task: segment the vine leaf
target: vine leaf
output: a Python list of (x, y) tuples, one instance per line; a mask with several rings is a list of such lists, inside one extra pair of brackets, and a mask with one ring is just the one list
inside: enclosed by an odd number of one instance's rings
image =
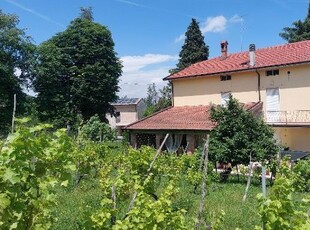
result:
[(0, 208), (3, 210), (10, 205), (11, 202), (10, 201), (5, 193), (1, 193), (0, 196)]
[(6, 182), (6, 180), (11, 182), (13, 184), (18, 183), (20, 182), (20, 178), (17, 175), (11, 168), (7, 168), (3, 176), (3, 178)]

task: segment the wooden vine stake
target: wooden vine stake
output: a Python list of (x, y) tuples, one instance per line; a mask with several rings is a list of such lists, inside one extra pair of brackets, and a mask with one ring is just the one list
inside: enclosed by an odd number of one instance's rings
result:
[[(153, 159), (153, 160), (150, 165), (149, 170), (148, 168), (146, 176), (147, 178), (149, 174), (152, 169), (154, 164), (164, 145), (169, 136), (169, 133), (167, 133), (164, 139), (156, 153)], [(137, 196), (137, 191), (135, 191), (129, 205), (128, 212), (131, 210), (134, 204), (135, 200)]]
[[(113, 202), (113, 210), (115, 211), (117, 207), (116, 204), (116, 188), (114, 184), (111, 188), (111, 198)], [(116, 217), (114, 213), (111, 217), (111, 224), (114, 225), (116, 221)]]
[(203, 154), (203, 176), (201, 186), (201, 196), (200, 201), (199, 208), (197, 216), (197, 222), (195, 228), (196, 229), (200, 229), (200, 225), (203, 224), (202, 215), (204, 208), (204, 204), (205, 198), (207, 191), (206, 182), (207, 178), (208, 164), (208, 157), (209, 139), (209, 135), (207, 135), (207, 139), (204, 147)]
[(16, 94), (14, 94), (14, 104), (13, 109), (12, 120), (12, 124), (11, 133), (14, 133), (14, 124), (15, 120), (16, 106)]
[(252, 174), (253, 165), (251, 155), (250, 153), (250, 161), (248, 173), (247, 183), (244, 196), (243, 197), (242, 201), (245, 202), (247, 197), (248, 191), (250, 186)]

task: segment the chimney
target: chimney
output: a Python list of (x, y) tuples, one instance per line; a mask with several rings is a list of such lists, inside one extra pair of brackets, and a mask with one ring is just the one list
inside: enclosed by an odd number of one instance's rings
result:
[(250, 67), (254, 67), (256, 63), (255, 52), (255, 44), (250, 44), (249, 47), (249, 56), (250, 64), (249, 62)]
[(228, 42), (225, 40), (221, 42), (221, 57), (222, 59), (226, 59), (227, 58), (228, 48)]

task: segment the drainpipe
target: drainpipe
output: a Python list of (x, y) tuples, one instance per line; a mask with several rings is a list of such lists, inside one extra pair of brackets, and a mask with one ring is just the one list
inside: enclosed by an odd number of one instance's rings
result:
[(257, 87), (258, 85), (258, 92), (259, 102), (261, 102), (261, 89), (260, 91), (261, 87), (261, 78), (260, 74), (256, 68), (255, 71), (257, 74), (258, 80), (257, 85), (258, 83)]
[(174, 105), (174, 86), (172, 81), (170, 81), (171, 87), (171, 101), (173, 107)]

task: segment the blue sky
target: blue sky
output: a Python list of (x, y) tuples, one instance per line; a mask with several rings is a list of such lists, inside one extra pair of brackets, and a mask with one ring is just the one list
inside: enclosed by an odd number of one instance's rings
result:
[(13, 13), (19, 16), (20, 20), (19, 27), (27, 29), (26, 33), (32, 37), (35, 43), (39, 44), (57, 33), (66, 29), (70, 22), (79, 15), (79, 7), (93, 7), (94, 20), (108, 27), (112, 33), (115, 44), (115, 49), (122, 61), (124, 66), (120, 84), (121, 89), (119, 95), (133, 97), (145, 97), (148, 84), (155, 82), (159, 89), (166, 84), (161, 79), (168, 75), (168, 70), (175, 67), (181, 47), (184, 41), (184, 34), (192, 18), (196, 18), (199, 22), (206, 42), (210, 50), (210, 58), (220, 55), (220, 40), (227, 40), (229, 44), (228, 52), (232, 53), (247, 50), (249, 43), (255, 43), (257, 48), (286, 43), (278, 35), (282, 28), (291, 25), (293, 21), (305, 18), (307, 12), (308, 0), (0, 0), (0, 8), (6, 13)]

